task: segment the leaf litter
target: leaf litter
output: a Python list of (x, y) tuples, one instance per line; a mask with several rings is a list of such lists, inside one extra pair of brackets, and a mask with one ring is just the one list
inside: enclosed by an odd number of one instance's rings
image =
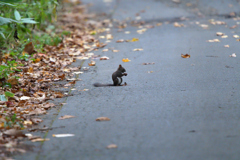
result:
[[(41, 52), (35, 49), (33, 42), (26, 43), (22, 53), (23, 56), (29, 55), (33, 56), (28, 61), (24, 60), (17, 60), (16, 63), (18, 64), (17, 69), (14, 73), (10, 74), (7, 82), (12, 85), (12, 88), (7, 89), (4, 91), (0, 91), (0, 105), (1, 109), (0, 120), (0, 140), (1, 138), (0, 145), (5, 146), (12, 147), (12, 151), (24, 152), (16, 148), (19, 141), (26, 137), (33, 142), (40, 142), (50, 140), (34, 136), (29, 137), (24, 134), (24, 129), (32, 132), (37, 131), (47, 131), (53, 128), (36, 128), (36, 125), (44, 121), (37, 116), (48, 113), (46, 112), (55, 106), (54, 99), (58, 98), (62, 98), (67, 95), (57, 89), (63, 86), (55, 82), (68, 81), (63, 87), (67, 88), (75, 84), (79, 79), (76, 78), (76, 74), (82, 74), (87, 68), (70, 67), (70, 65), (78, 60), (86, 60), (98, 57), (92, 53), (92, 52), (105, 47), (107, 45), (101, 42), (92, 35), (106, 32), (108, 29), (101, 29), (104, 27), (102, 22), (96, 22), (90, 23), (93, 16), (90, 14), (84, 14), (84, 8), (81, 4), (71, 8), (71, 12), (59, 12), (57, 25), (60, 26), (56, 32), (56, 34), (61, 34), (63, 31), (71, 33), (68, 35), (63, 35), (62, 40), (58, 45), (54, 46), (45, 45)], [(1, 64), (5, 64), (5, 62), (14, 60), (15, 59), (8, 54), (4, 54), (1, 59)], [(4, 92), (13, 93), (13, 96), (4, 99)], [(105, 38), (109, 40), (113, 39), (112, 34), (106, 34)], [(100, 60), (105, 60), (110, 59), (107, 57), (101, 57)], [(90, 61), (90, 67), (95, 65), (94, 61)], [(5, 149), (0, 150), (0, 154), (4, 154)], [(50, 99), (54, 103), (48, 103)], [(61, 118), (67, 119), (66, 116)]]

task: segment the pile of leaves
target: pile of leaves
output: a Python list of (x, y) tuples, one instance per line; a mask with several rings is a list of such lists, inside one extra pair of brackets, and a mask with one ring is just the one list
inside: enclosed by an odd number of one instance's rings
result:
[[(43, 140), (31, 135), (31, 136), (23, 133), (27, 131), (34, 131), (34, 126), (43, 121), (37, 116), (48, 113), (46, 111), (55, 106), (54, 101), (55, 98), (61, 98), (67, 95), (55, 89), (58, 87), (69, 87), (77, 82), (76, 74), (80, 73), (81, 67), (70, 67), (71, 64), (79, 59), (82, 60), (95, 56), (89, 52), (105, 46), (105, 44), (101, 43), (93, 36), (93, 33), (99, 33), (104, 31), (101, 29), (96, 29), (103, 25), (100, 23), (88, 23), (87, 20), (93, 16), (83, 12), (85, 7), (78, 3), (71, 7), (71, 12), (63, 12), (58, 18), (58, 27), (57, 33), (67, 32), (70, 34), (62, 35), (61, 42), (57, 45), (45, 45), (41, 52), (40, 52), (34, 48), (34, 41), (29, 42), (25, 45), (21, 56), (25, 58), (17, 58), (10, 53), (6, 53), (2, 56), (0, 64), (1, 75), (0, 84), (2, 88), (0, 91), (0, 149), (1, 147), (0, 157), (8, 156), (8, 153), (16, 152), (25, 152), (25, 150), (19, 148), (18, 145), (19, 140), (24, 140), (28, 139), (34, 142)], [(58, 84), (59, 81), (69, 82), (64, 85)], [(55, 86), (54, 91), (51, 86)]]

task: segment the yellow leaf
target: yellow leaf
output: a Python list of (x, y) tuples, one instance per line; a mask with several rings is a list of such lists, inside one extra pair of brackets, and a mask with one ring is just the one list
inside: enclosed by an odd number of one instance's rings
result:
[(128, 62), (132, 60), (127, 59), (129, 58), (124, 59), (123, 57), (122, 61), (124, 62)]
[(140, 40), (137, 38), (132, 38), (131, 42), (135, 42)]

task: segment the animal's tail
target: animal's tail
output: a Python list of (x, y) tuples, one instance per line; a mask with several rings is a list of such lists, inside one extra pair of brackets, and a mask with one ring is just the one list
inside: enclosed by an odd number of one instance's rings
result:
[(101, 87), (114, 86), (113, 84), (104, 84), (98, 83), (94, 83), (93, 86), (97, 87)]

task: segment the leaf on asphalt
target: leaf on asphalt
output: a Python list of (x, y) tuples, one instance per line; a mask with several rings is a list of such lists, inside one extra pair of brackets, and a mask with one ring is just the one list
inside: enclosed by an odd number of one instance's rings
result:
[(124, 39), (120, 39), (115, 42), (120, 43), (125, 42), (125, 40)]
[(143, 49), (141, 48), (135, 48), (137, 49), (133, 49), (133, 51), (143, 51)]
[(142, 65), (152, 65), (156, 63), (154, 62), (150, 62), (152, 63), (142, 63)]
[(49, 141), (51, 139), (45, 138), (46, 139), (40, 138), (36, 138), (31, 140), (33, 142), (38, 142)]
[(114, 38), (113, 37), (111, 34), (107, 34), (106, 37), (106, 39), (110, 40)]
[(115, 144), (111, 144), (109, 145), (105, 148), (110, 149), (117, 148), (117, 145)]
[(80, 71), (78, 72), (73, 72), (73, 74), (82, 74), (84, 73)]
[(60, 138), (67, 137), (72, 137), (76, 135), (73, 134), (52, 134), (52, 137)]
[(30, 43), (26, 44), (22, 54), (23, 54), (23, 55), (27, 53), (30, 54), (34, 53), (35, 51), (34, 52), (34, 47), (32, 43), (33, 42), (28, 42)]
[(10, 129), (5, 131), (4, 130), (3, 134), (8, 136), (21, 137), (25, 137), (25, 135), (22, 131), (15, 129)]
[(206, 41), (208, 42), (220, 42), (220, 40), (218, 39), (215, 39), (211, 40)]
[(103, 49), (102, 52), (106, 52), (110, 49)]
[(107, 117), (99, 117), (95, 120), (98, 121), (109, 121), (111, 120)]
[(133, 42), (139, 41), (139, 39), (137, 38), (132, 38), (132, 39), (128, 41)]
[(160, 26), (164, 23), (157, 23), (156, 26)]
[(32, 125), (32, 121), (24, 121), (23, 124), (26, 125)]
[(68, 87), (76, 83), (76, 81), (71, 81), (73, 82), (70, 82), (64, 85), (64, 87)]
[(126, 34), (130, 34), (130, 31), (125, 31), (124, 33)]
[(125, 60), (123, 57), (122, 61), (125, 62), (129, 62), (132, 61), (127, 58)]
[(138, 35), (139, 34), (142, 34), (148, 29), (144, 28), (143, 29), (137, 30)]
[(223, 35), (223, 36), (220, 37), (222, 38), (228, 38), (228, 36), (227, 35)]
[(90, 66), (95, 66), (96, 64), (96, 62), (95, 61), (91, 61), (91, 62), (87, 64)]
[(62, 116), (58, 119), (62, 120), (65, 119), (74, 118), (76, 116), (68, 115), (63, 115), (65, 116)]
[(153, 71), (149, 71), (146, 73), (153, 73)]
[(221, 32), (216, 32), (216, 35), (219, 36), (223, 36), (225, 34)]
[(31, 118), (31, 122), (32, 120), (33, 124), (37, 124), (43, 121), (42, 119), (38, 118)]
[(234, 25), (230, 27), (230, 29), (234, 29), (234, 28), (238, 27), (238, 25)]
[(181, 57), (184, 58), (190, 58), (190, 55), (188, 54), (183, 55), (185, 54), (181, 54)]
[(105, 56), (103, 56), (99, 58), (101, 59), (99, 60), (109, 60), (109, 57)]
[(173, 27), (184, 27), (184, 24), (181, 24), (177, 22), (176, 21), (173, 25), (175, 26)]
[(111, 50), (116, 53), (117, 52), (119, 52), (119, 50)]
[(239, 35), (233, 35), (234, 38), (239, 38)]
[(236, 54), (234, 52), (231, 56), (230, 54), (229, 57), (236, 57)]
[(203, 29), (207, 29), (208, 27), (208, 25), (204, 24), (200, 24), (200, 25)]
[(228, 45), (224, 45), (225, 48), (229, 48), (231, 46)]

